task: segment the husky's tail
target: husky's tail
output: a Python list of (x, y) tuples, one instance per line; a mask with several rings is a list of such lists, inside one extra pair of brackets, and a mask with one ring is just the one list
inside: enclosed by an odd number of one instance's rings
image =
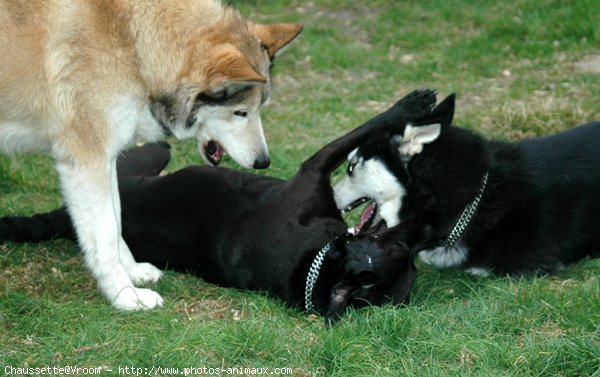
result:
[(0, 243), (11, 241), (12, 242), (39, 242), (52, 239), (63, 238), (75, 239), (75, 233), (67, 209), (63, 207), (54, 211), (35, 215), (30, 217), (6, 217), (0, 218)]
[(352, 131), (328, 144), (313, 155), (302, 164), (302, 169), (311, 169), (323, 173), (330, 173), (343, 163), (348, 154), (362, 143), (370, 133), (383, 129), (398, 132), (402, 132), (402, 130), (396, 130), (396, 126), (412, 119), (417, 119), (425, 115), (431, 111), (436, 102), (436, 91), (428, 89), (417, 89), (407, 95), (398, 101), (388, 110), (376, 116)]

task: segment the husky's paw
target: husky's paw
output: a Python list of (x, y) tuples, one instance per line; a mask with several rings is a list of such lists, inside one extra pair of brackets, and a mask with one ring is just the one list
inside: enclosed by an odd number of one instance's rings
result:
[(159, 280), (163, 273), (161, 270), (149, 263), (134, 263), (127, 271), (128, 274), (134, 285), (135, 284), (148, 283), (154, 283)]
[(151, 309), (162, 306), (164, 302), (163, 298), (158, 293), (151, 290), (142, 288), (125, 287), (112, 302), (112, 303), (115, 308), (122, 311), (145, 310)]

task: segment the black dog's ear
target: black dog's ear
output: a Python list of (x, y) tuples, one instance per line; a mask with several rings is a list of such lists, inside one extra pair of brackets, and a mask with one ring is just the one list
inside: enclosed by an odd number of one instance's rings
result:
[(345, 282), (341, 282), (334, 285), (330, 293), (330, 298), (329, 302), (325, 316), (328, 323), (332, 324), (336, 322), (340, 319), (342, 314), (348, 305), (349, 300), (352, 298), (352, 292), (357, 288), (350, 285)]
[(414, 262), (414, 254), (411, 254), (402, 267), (396, 271), (398, 277), (394, 284), (383, 292), (383, 296), (387, 297), (391, 299), (392, 304), (397, 305), (404, 304), (408, 304), (410, 298), (410, 294), (417, 272)]

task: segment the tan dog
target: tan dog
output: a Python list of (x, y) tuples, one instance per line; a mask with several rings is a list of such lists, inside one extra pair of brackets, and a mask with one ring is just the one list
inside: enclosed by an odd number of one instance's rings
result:
[(6, 0), (0, 2), (0, 141), (0, 149), (9, 152), (46, 151), (54, 157), (61, 182), (63, 194), (75, 226), (86, 264), (98, 282), (100, 290), (116, 308), (130, 310), (162, 305), (163, 299), (155, 291), (133, 287), (143, 281), (156, 281), (161, 275), (161, 271), (148, 263), (136, 263), (121, 236), (120, 202), (116, 178), (116, 155), (130, 142), (136, 140), (155, 140), (171, 133), (179, 138), (195, 137), (206, 160), (216, 165), (226, 150), (241, 166), (263, 168), (270, 164), (258, 109), (270, 98), (270, 67), (275, 54), (295, 38), (302, 29), (301, 24), (256, 25), (245, 21), (238, 12), (213, 0), (106, 0), (80, 1)]

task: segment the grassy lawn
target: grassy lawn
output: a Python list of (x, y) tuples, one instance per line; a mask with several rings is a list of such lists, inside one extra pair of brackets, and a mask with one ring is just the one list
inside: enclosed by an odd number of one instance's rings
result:
[[(293, 376), (600, 376), (600, 260), (582, 261), (560, 274), (536, 279), (476, 278), (457, 272), (437, 271), (420, 264), (410, 306), (403, 308), (385, 307), (350, 310), (336, 327), (326, 328), (320, 318), (305, 316), (262, 294), (215, 287), (191, 276), (168, 272), (155, 287), (167, 301), (163, 309), (136, 313), (117, 313), (100, 295), (81, 260), (76, 246), (64, 240), (32, 245), (0, 244), (0, 376), (6, 368), (56, 366), (102, 367), (102, 375), (118, 375), (119, 368), (186, 367), (239, 367), (291, 368)], [(273, 167), (261, 173), (290, 178), (302, 160), (329, 141), (381, 111), (416, 87), (437, 87), (441, 97), (455, 91), (458, 95), (455, 124), (475, 129), (489, 136), (511, 140), (563, 130), (600, 117), (600, 19), (597, 0), (529, 0), (503, 1), (481, 0), (373, 1), (312, 0), (305, 1), (239, 0), (232, 2), (247, 17), (258, 22), (301, 21), (306, 25), (302, 36), (275, 62), (273, 99), (262, 115)], [(62, 203), (52, 162), (45, 156), (0, 157), (0, 215), (30, 214), (55, 208)], [(174, 142), (172, 169), (200, 162), (194, 142)], [(172, 375), (163, 369), (155, 375)], [(223, 165), (237, 167), (227, 159)]]

